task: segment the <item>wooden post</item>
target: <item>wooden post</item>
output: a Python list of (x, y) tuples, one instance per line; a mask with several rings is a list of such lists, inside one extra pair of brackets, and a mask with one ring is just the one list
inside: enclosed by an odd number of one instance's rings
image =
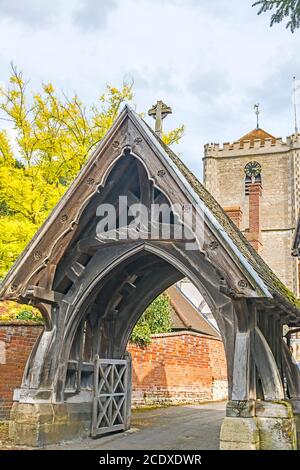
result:
[(247, 304), (245, 299), (235, 300), (234, 305), (237, 321), (237, 325), (235, 341), (234, 363), (233, 372), (233, 377), (232, 400), (248, 400), (250, 393), (250, 339), (249, 314)]
[(254, 355), (255, 341), (254, 337), (255, 333), (255, 328), (257, 324), (257, 310), (256, 305), (254, 301), (248, 301), (249, 317), (250, 339), (250, 377), (249, 394), (249, 398), (256, 400), (257, 396), (256, 387), (257, 378), (255, 360)]
[(92, 428), (91, 433), (92, 437), (95, 437), (97, 433), (96, 434), (97, 427), (98, 405), (97, 396), (98, 398), (99, 377), (99, 364), (100, 360), (98, 355), (95, 356), (94, 365), (94, 379), (93, 394), (94, 392), (93, 401), (92, 424)]

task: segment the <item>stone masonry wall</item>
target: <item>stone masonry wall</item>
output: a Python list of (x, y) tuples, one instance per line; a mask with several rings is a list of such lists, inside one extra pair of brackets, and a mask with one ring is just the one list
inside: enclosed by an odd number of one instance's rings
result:
[[(145, 348), (130, 344), (128, 349), (132, 356), (133, 380), (133, 388), (132, 399), (133, 405), (164, 403), (168, 402), (173, 403), (207, 401), (227, 399), (227, 391), (226, 362), (222, 341), (190, 332), (182, 332), (157, 335), (153, 336), (151, 344)], [(0, 325), (0, 420), (8, 420), (12, 405), (14, 389), (20, 387), (27, 359), (42, 329), (42, 325), (23, 323), (2, 323)]]
[(239, 206), (243, 213), (240, 228), (243, 232), (249, 228), (249, 197), (245, 195), (244, 180), (244, 168), (247, 163), (254, 160), (259, 162), (262, 168), (261, 226), (263, 247), (261, 255), (284, 283), (298, 295), (298, 276), (296, 268), (297, 261), (291, 257), (291, 251), (297, 214), (297, 195), (299, 191), (299, 180), (297, 164), (299, 151), (279, 140), (274, 146), (270, 144), (263, 146), (258, 142), (254, 148), (240, 148), (239, 143), (233, 145), (225, 144), (222, 150), (219, 146), (207, 147), (204, 160), (204, 183), (222, 207), (233, 206)]

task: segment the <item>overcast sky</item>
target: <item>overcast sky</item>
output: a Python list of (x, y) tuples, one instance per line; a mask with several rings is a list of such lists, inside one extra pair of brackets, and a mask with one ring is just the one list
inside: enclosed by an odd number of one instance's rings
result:
[(106, 83), (119, 87), (124, 80), (134, 80), (135, 100), (137, 112), (145, 111), (160, 98), (173, 108), (173, 114), (164, 121), (167, 130), (182, 123), (186, 125), (185, 136), (175, 150), (197, 175), (202, 176), (203, 145), (208, 142), (233, 141), (256, 126), (253, 104), (260, 102), (261, 108), (260, 126), (277, 136), (285, 136), (293, 132), (291, 92), (292, 75), (300, 76), (299, 31), (292, 35), (282, 24), (269, 29), (269, 15), (257, 16), (251, 5), (254, 0), (0, 0), (0, 82), (7, 83), (12, 60), (30, 81), (32, 91), (39, 89), (41, 82), (52, 82), (56, 88), (70, 95), (76, 91), (85, 104), (92, 104), (103, 91)]

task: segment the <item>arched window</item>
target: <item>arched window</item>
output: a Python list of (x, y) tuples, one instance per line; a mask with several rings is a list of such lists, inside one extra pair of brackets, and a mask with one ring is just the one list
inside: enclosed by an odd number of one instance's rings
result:
[(249, 185), (252, 183), (261, 183), (262, 180), (261, 175), (261, 171), (262, 169), (260, 164), (256, 161), (251, 161), (246, 164), (244, 168), (245, 178), (245, 195), (249, 195)]

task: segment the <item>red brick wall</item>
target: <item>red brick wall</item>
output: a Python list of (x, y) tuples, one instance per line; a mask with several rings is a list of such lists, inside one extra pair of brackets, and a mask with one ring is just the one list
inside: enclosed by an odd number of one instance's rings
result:
[[(171, 402), (175, 403), (217, 400), (226, 398), (226, 363), (222, 341), (190, 332), (153, 335), (151, 344), (144, 349), (130, 343), (128, 349), (132, 355), (133, 375), (133, 387), (132, 400), (134, 405), (141, 404), (152, 404), (164, 402)], [(0, 323), (0, 420), (9, 419), (9, 412), (12, 405), (13, 391), (20, 386), (26, 361), (42, 328), (39, 324)]]
[(245, 233), (248, 240), (256, 251), (260, 252), (262, 248), (261, 235), (261, 207), (260, 200), (262, 193), (262, 188), (261, 183), (252, 183), (248, 185), (249, 197), (249, 231)]
[(37, 324), (19, 323), (0, 323), (0, 420), (4, 420), (9, 418), (9, 414), (12, 403), (13, 393), (14, 389), (19, 387), (21, 383), (24, 369), (27, 359), (43, 327)]
[(161, 402), (171, 402), (175, 403), (186, 402), (195, 402), (225, 399), (227, 395), (227, 385), (226, 362), (222, 341), (190, 332), (153, 335), (151, 344), (144, 349), (130, 343), (128, 350), (132, 354), (133, 384), (133, 391), (132, 398), (133, 404), (149, 404)]

